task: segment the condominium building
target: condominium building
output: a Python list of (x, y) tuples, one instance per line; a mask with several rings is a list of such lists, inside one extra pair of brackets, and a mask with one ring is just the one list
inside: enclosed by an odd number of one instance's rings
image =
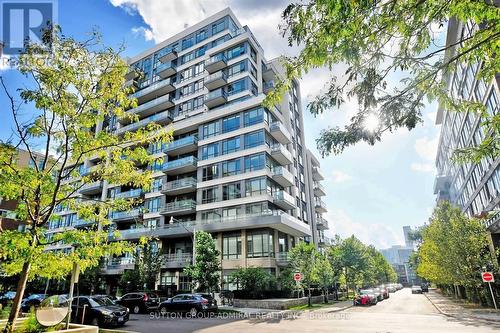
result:
[[(500, 215), (498, 211), (500, 207), (500, 158), (484, 158), (479, 164), (467, 163), (462, 165), (451, 160), (454, 149), (475, 146), (482, 142), (486, 134), (481, 126), (481, 119), (478, 115), (470, 113), (450, 112), (439, 106), (436, 120), (436, 124), (442, 124), (436, 163), (438, 174), (436, 178), (434, 191), (437, 196), (437, 200), (447, 200), (460, 207), (470, 216), (478, 216), (493, 215), (485, 223), (491, 235), (492, 243), (495, 247), (500, 247)], [(498, 77), (489, 79), (477, 79), (478, 68), (482, 65), (478, 63), (460, 63), (445, 79), (451, 96), (458, 100), (467, 100), (482, 103), (490, 115), (497, 115), (499, 111), (499, 84)], [(447, 34), (447, 45), (455, 45), (462, 36), (468, 36), (472, 34), (479, 28), (470, 22), (465, 24), (453, 19), (449, 23)], [(452, 56), (454, 50), (453, 48), (448, 56)]]
[[(318, 161), (305, 148), (302, 111), (299, 84), (294, 80), (292, 88), (283, 98), (281, 104), (269, 109), (263, 107), (262, 102), (276, 79), (283, 71), (277, 59), (268, 61), (264, 58), (264, 51), (248, 27), (241, 25), (230, 9), (225, 9), (130, 59), (131, 70), (126, 74), (127, 84), (136, 88), (133, 95), (138, 101), (138, 106), (128, 111), (137, 115), (140, 121), (131, 123), (124, 119), (106, 119), (96, 130), (114, 131), (120, 135), (128, 131), (135, 131), (153, 121), (171, 127), (174, 132), (173, 142), (149, 145), (148, 152), (158, 157), (158, 161), (146, 167), (155, 175), (151, 190), (146, 193), (139, 189), (99, 182), (86, 185), (79, 193), (86, 198), (144, 198), (143, 204), (128, 211), (112, 213), (113, 229), (120, 231), (121, 239), (136, 240), (143, 236), (154, 236), (164, 257), (163, 267), (157, 282), (159, 289), (189, 290), (189, 280), (182, 268), (191, 263), (193, 250), (193, 231), (200, 230), (211, 232), (221, 253), (223, 288), (227, 288), (229, 274), (240, 267), (258, 266), (276, 275), (288, 264), (287, 253), (301, 239), (308, 241), (316, 237), (326, 224), (319, 213), (325, 210), (323, 201), (312, 199), (323, 195)], [(104, 269), (111, 292), (123, 271), (134, 267), (133, 257), (109, 258)], [(88, 222), (79, 220), (75, 213), (60, 208), (61, 220), (54, 223), (52, 230), (67, 226), (84, 227)], [(81, 167), (80, 174), (88, 174), (101, 160), (87, 160)]]

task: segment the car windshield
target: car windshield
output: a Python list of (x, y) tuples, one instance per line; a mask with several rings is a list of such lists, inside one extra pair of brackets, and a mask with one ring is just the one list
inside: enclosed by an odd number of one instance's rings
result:
[(360, 290), (360, 294), (365, 295), (365, 294), (369, 294), (373, 293), (373, 290), (367, 289), (369, 290)]
[(92, 297), (91, 299), (90, 297), (90, 302), (93, 307), (102, 306), (114, 305), (114, 303), (107, 297)]

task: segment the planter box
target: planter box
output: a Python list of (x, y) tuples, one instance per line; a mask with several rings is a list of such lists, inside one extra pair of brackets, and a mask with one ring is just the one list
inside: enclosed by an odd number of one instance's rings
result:
[[(54, 332), (57, 332), (78, 333), (98, 333), (100, 329), (96, 326), (84, 325), (70, 323), (69, 328), (70, 329), (55, 330), (50, 332), (56, 333)], [(21, 326), (26, 319), (27, 318), (19, 318), (16, 322), (16, 327), (17, 327)], [(7, 322), (7, 320), (0, 320), (0, 329), (4, 328)]]

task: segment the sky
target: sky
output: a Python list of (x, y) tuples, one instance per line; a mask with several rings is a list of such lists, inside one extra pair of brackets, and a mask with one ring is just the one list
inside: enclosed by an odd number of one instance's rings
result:
[[(342, 75), (341, 66), (333, 68), (333, 73), (325, 69), (316, 69), (300, 79), (304, 117), (306, 146), (319, 157), (325, 179), (324, 184), (328, 195), (323, 198), (328, 208), (327, 219), (330, 225), (329, 236), (336, 234), (347, 237), (353, 234), (364, 242), (383, 248), (404, 243), (402, 225), (418, 226), (426, 223), (435, 204), (433, 189), (435, 173), (434, 163), (438, 141), (439, 128), (434, 124), (437, 105), (429, 104), (424, 111), (424, 122), (411, 131), (404, 129), (385, 134), (382, 141), (373, 146), (362, 143), (346, 149), (341, 155), (330, 155), (322, 159), (317, 151), (315, 140), (320, 130), (342, 123), (358, 110), (356, 101), (350, 100), (338, 110), (332, 110), (316, 118), (307, 111), (307, 101), (320, 92), (332, 74)], [(58, 0), (58, 21), (64, 33), (81, 40), (95, 27), (102, 32), (104, 43), (115, 48), (125, 44), (124, 56), (133, 56), (226, 7), (230, 7), (243, 25), (248, 25), (262, 46), (267, 60), (282, 55), (296, 55), (298, 47), (289, 47), (279, 31), (282, 13), (289, 1), (277, 0), (268, 1), (254, 0), (91, 0), (82, 1)], [(26, 80), (17, 72), (0, 66), (1, 73), (12, 92)], [(0, 124), (0, 139), (6, 139), (12, 132), (12, 122), (8, 116), (8, 109), (2, 108), (2, 120)], [(0, 105), (6, 105), (6, 95), (0, 94)]]

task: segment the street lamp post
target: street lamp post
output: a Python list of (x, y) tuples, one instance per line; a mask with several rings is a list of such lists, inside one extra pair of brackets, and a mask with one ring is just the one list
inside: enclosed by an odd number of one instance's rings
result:
[[(178, 221), (172, 216), (171, 217), (169, 223), (171, 224), (176, 223), (181, 226), (189, 233), (190, 233), (190, 238), (191, 236), (193, 246), (192, 247), (192, 260), (193, 266), (196, 262), (196, 229), (194, 225), (192, 231), (188, 230), (184, 224)], [(192, 293), (194, 293), (194, 287), (192, 284)]]

